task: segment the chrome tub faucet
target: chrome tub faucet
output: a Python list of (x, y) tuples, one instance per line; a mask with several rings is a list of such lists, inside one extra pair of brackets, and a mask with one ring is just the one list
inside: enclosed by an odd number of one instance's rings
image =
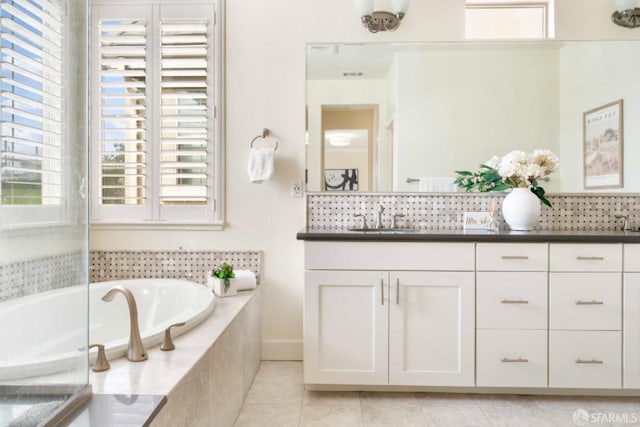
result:
[(122, 293), (126, 299), (128, 306), (130, 318), (130, 333), (127, 353), (127, 357), (129, 360), (134, 362), (147, 360), (148, 356), (144, 348), (140, 335), (137, 311), (137, 307), (133, 293), (128, 289), (122, 286), (116, 285), (109, 289), (109, 290), (102, 298), (102, 300), (108, 302), (112, 301), (116, 293)]

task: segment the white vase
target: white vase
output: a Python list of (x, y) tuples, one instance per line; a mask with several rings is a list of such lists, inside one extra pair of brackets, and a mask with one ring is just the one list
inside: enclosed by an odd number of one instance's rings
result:
[(541, 209), (540, 199), (528, 188), (513, 188), (511, 192), (505, 197), (502, 203), (502, 213), (504, 219), (512, 230), (521, 231), (528, 231), (532, 230), (538, 225), (540, 217)]
[(215, 295), (220, 297), (235, 296), (237, 293), (237, 282), (234, 278), (229, 279), (229, 285), (225, 290), (225, 284), (223, 279), (214, 278), (209, 276), (207, 280), (210, 288), (211, 288)]

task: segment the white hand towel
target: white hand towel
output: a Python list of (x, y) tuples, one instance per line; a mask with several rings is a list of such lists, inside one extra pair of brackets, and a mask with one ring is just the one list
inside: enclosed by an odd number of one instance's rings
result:
[(275, 148), (251, 148), (249, 159), (248, 168), (247, 170), (251, 183), (261, 183), (272, 178), (274, 170), (274, 160)]
[(457, 188), (454, 183), (454, 178), (444, 177), (423, 177), (419, 179), (419, 192), (456, 192)]
[(257, 283), (255, 274), (249, 270), (235, 270), (234, 272), (238, 291), (255, 289)]

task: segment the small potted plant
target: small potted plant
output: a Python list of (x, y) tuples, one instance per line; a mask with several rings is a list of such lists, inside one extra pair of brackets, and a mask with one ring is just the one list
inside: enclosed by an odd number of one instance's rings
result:
[(224, 263), (218, 267), (217, 267), (212, 270), (210, 280), (213, 291), (216, 295), (222, 297), (237, 295), (237, 285), (234, 278), (235, 274), (231, 265), (226, 263)]

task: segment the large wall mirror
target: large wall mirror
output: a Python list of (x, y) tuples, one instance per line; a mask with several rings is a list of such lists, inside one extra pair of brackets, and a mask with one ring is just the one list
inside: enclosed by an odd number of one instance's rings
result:
[[(539, 41), (535, 42), (469, 42), (402, 44), (308, 44), (307, 49), (306, 91), (307, 95), (307, 190), (312, 191), (358, 191), (405, 192), (430, 191), (420, 184), (430, 180), (436, 184), (432, 191), (447, 191), (437, 185), (439, 179), (453, 180), (456, 170), (473, 170), (495, 155), (503, 155), (515, 149), (530, 152), (539, 148), (551, 149), (560, 157), (560, 168), (543, 187), (552, 192), (612, 191), (640, 192), (640, 106), (640, 41)], [(608, 162), (621, 173), (621, 186), (585, 186), (585, 167), (593, 161)], [(607, 151), (613, 143), (622, 147), (619, 160)], [(619, 122), (610, 116), (617, 113), (621, 116)], [(613, 102), (614, 111), (605, 107)]]

